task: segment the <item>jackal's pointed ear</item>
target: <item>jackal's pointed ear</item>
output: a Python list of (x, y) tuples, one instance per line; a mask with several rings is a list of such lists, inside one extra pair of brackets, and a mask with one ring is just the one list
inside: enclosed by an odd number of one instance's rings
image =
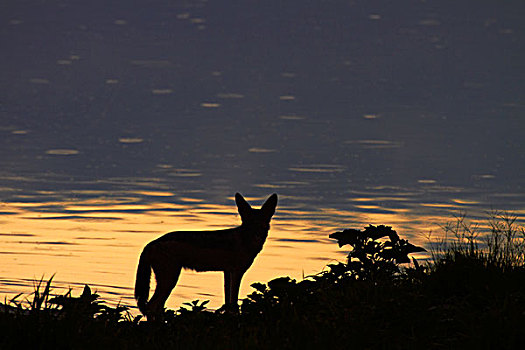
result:
[(241, 217), (241, 220), (246, 217), (250, 213), (252, 209), (249, 203), (245, 200), (241, 194), (237, 193), (235, 195), (235, 201), (238, 208), (238, 211)]
[(274, 193), (268, 198), (262, 206), (261, 209), (262, 212), (269, 221), (273, 215), (274, 215), (277, 204), (278, 199), (277, 194)]

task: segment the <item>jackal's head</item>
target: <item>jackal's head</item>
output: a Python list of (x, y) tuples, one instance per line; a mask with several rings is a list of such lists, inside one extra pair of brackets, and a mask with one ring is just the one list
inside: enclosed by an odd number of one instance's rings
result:
[(253, 209), (248, 202), (244, 199), (242, 195), (236, 192), (235, 196), (235, 200), (241, 219), (243, 225), (257, 227), (265, 230), (269, 230), (270, 221), (275, 212), (277, 204), (278, 197), (275, 193), (270, 196), (261, 207), (260, 209)]

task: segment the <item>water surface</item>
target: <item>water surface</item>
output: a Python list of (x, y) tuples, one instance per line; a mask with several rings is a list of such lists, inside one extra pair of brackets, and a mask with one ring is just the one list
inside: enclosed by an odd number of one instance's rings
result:
[[(327, 235), (337, 229), (387, 223), (412, 242), (426, 245), (425, 234), (441, 235), (439, 227), (463, 211), (473, 220), (482, 220), (488, 210), (513, 210), (522, 224), (525, 213), (524, 98), (523, 4), (517, 1), (469, 6), (464, 4), (409, 1), (230, 1), (140, 1), (135, 3), (91, 1), (3, 1), (0, 12), (1, 76), (0, 135), (0, 293), (7, 296), (32, 290), (33, 279), (54, 274), (57, 287), (79, 288), (87, 282), (109, 300), (131, 304), (136, 262), (143, 245), (166, 231), (227, 228), (239, 224), (232, 196), (239, 191), (257, 206), (272, 192), (279, 193), (279, 205), (265, 248), (245, 277), (240, 294), (247, 295), (250, 283), (287, 275), (297, 278), (322, 270), (328, 263), (346, 256)], [(222, 304), (222, 274), (185, 272), (169, 302), (170, 308), (192, 299), (211, 299), (213, 308)]]

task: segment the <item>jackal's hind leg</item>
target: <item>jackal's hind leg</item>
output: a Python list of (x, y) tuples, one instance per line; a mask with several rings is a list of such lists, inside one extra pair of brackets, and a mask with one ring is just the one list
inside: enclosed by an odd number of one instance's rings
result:
[(147, 306), (149, 310), (152, 314), (156, 314), (161, 313), (164, 309), (165, 304), (171, 293), (173, 289), (176, 285), (182, 268), (178, 266), (167, 269), (158, 269), (158, 271), (154, 271), (156, 279), (156, 286), (155, 291)]

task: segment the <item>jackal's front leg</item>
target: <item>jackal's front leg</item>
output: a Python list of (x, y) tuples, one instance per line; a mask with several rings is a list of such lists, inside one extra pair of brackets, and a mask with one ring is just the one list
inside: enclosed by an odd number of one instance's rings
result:
[(238, 302), (238, 297), (241, 281), (245, 271), (241, 271), (235, 270), (237, 271), (224, 271), (224, 280), (225, 306), (236, 306)]
[(231, 272), (229, 271), (224, 271), (224, 293), (225, 305), (228, 305), (231, 299)]

